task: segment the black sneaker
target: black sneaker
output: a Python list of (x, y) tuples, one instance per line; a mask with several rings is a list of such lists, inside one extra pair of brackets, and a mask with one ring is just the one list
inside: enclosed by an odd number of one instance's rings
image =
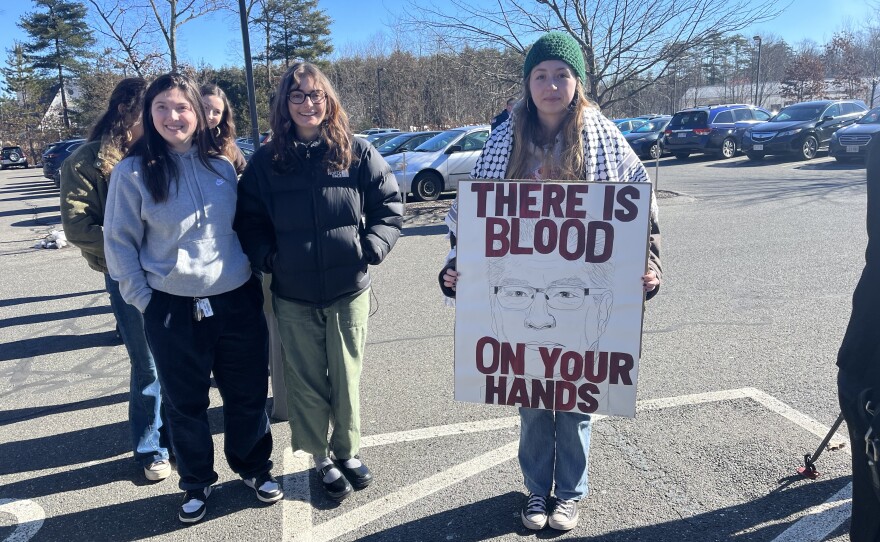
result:
[(548, 497), (531, 493), (526, 503), (521, 511), (521, 519), (524, 526), (531, 530), (541, 530), (547, 525), (548, 519), (548, 505), (547, 501)]
[(567, 531), (573, 529), (577, 524), (579, 517), (578, 506), (578, 502), (574, 500), (566, 500), (556, 499), (549, 520), (550, 527), (561, 531)]
[[(362, 489), (367, 487), (373, 480), (373, 476), (367, 466), (361, 462), (361, 466), (354, 468), (347, 468), (344, 463), (348, 459), (336, 459), (335, 461), (338, 469), (342, 472), (344, 476), (351, 484), (356, 489)], [(354, 458), (360, 460), (359, 456), (355, 454)]]
[(181, 522), (189, 524), (198, 522), (205, 516), (206, 510), (206, 502), (212, 491), (212, 486), (193, 490), (185, 491), (183, 503), (180, 508), (179, 519)]
[(283, 498), (284, 494), (279, 483), (268, 471), (255, 477), (243, 479), (244, 484), (255, 490), (256, 496), (260, 501), (268, 503), (273, 503)]
[(337, 479), (331, 482), (324, 482), (324, 478), (329, 471), (337, 468), (335, 464), (331, 463), (319, 469), (319, 471), (323, 487), (330, 498), (338, 502), (340, 502), (350, 495), (353, 491), (352, 487), (344, 475), (340, 475)]

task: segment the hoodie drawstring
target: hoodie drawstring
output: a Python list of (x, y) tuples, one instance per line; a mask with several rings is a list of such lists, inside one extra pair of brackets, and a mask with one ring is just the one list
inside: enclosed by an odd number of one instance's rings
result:
[[(194, 162), (193, 163), (194, 157), (191, 155), (187, 157), (190, 165), (190, 169), (192, 173), (192, 180), (186, 180), (187, 187), (194, 205), (196, 213), (196, 227), (201, 228), (201, 218), (203, 213), (206, 219), (207, 217), (207, 210), (204, 202), (205, 200), (203, 192), (197, 181), (198, 177)], [(195, 184), (199, 194), (199, 198), (197, 199), (191, 184)], [(183, 160), (182, 155), (180, 160)]]

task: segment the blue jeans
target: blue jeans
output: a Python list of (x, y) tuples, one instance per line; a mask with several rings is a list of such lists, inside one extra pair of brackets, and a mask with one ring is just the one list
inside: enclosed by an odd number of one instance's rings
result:
[(146, 339), (143, 316), (137, 308), (126, 303), (120, 294), (118, 282), (105, 273), (105, 284), (110, 297), (110, 303), (131, 362), (129, 409), (129, 419), (134, 457), (144, 468), (157, 460), (168, 459), (169, 455), (165, 442), (161, 401), (161, 391), (154, 359)]
[(555, 494), (557, 498), (567, 500), (579, 500), (588, 494), (588, 460), (591, 431), (591, 417), (586, 414), (534, 409), (520, 408), (521, 430), (519, 449), (519, 461), (524, 477), (525, 485), (529, 492), (544, 496), (551, 495), (555, 481)]

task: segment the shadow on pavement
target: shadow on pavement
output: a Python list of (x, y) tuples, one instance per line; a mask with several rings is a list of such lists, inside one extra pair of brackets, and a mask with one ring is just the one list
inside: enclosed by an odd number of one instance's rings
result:
[[(363, 542), (400, 541), (430, 541), (445, 542), (453, 539), (457, 542), (474, 542), (492, 539), (512, 533), (523, 535), (535, 533), (523, 527), (519, 515), (519, 510), (523, 504), (525, 497), (522, 492), (508, 492), (495, 497), (431, 515), (358, 539)], [(545, 530), (538, 533), (539, 538), (553, 538), (554, 536), (541, 536), (554, 533), (558, 536), (562, 532)]]
[(416, 236), (445, 235), (448, 230), (447, 226), (444, 224), (437, 224), (435, 225), (413, 226), (404, 227), (401, 232), (401, 236), (407, 237)]
[(110, 305), (100, 306), (86, 307), (79, 309), (46, 313), (15, 317), (4, 319), (0, 319), (0, 328), (23, 325), (49, 322), (57, 320), (65, 320), (113, 313)]
[(42, 302), (81, 296), (101, 294), (105, 293), (105, 290), (90, 290), (92, 291), (87, 291), (63, 294), (17, 298), (5, 299), (0, 300), (0, 307), (12, 306), (21, 304)]
[[(103, 425), (41, 437), (26, 439), (0, 444), (0, 455), (3, 459), (0, 465), (0, 475), (6, 475), (61, 467), (110, 458), (131, 451), (131, 439), (127, 421)], [(19, 498), (28, 498), (52, 494), (51, 486), (39, 485), (39, 478), (18, 484), (35, 484), (35, 489), (25, 492), (17, 491)], [(77, 471), (51, 475), (51, 477), (76, 476)], [(108, 480), (96, 480), (82, 487), (105, 484)], [(4, 493), (9, 486), (14, 484), (7, 484), (4, 488)]]
[(54, 190), (57, 194), (58, 189), (54, 187), (54, 183), (49, 181), (45, 182), (17, 183), (5, 185), (0, 189), (0, 193), (11, 193), (32, 190)]
[[(52, 216), (43, 216), (10, 224), (13, 227), (23, 227), (28, 228), (32, 227), (47, 226), (61, 224), (61, 219), (60, 214)], [(31, 214), (37, 214), (36, 212)]]
[(42, 192), (37, 194), (33, 194), (16, 197), (6, 198), (0, 199), (0, 202), (19, 201), (23, 201), (39, 199), (44, 198), (51, 198), (58, 199), (58, 192), (51, 193), (51, 192), (46, 193)]
[(742, 542), (766, 542), (774, 539), (801, 518), (797, 514), (810, 507), (821, 504), (851, 481), (848, 476), (816, 482), (802, 479), (800, 484), (792, 485), (784, 489), (772, 491), (768, 494), (738, 505), (721, 508), (679, 520), (663, 522), (647, 526), (616, 531), (596, 537), (585, 537), (578, 539), (586, 542), (640, 542), (652, 540), (674, 540), (680, 542), (700, 542), (708, 540), (724, 540)]
[[(53, 514), (46, 518), (32, 542), (49, 541), (78, 540), (94, 542), (124, 542), (141, 540), (164, 535), (172, 539), (199, 540), (236, 540), (222, 536), (212, 522), (232, 514), (258, 512), (267, 507), (253, 498), (253, 491), (236, 479), (215, 486), (210, 498), (205, 518), (195, 525), (187, 526), (178, 521), (177, 516), (183, 493), (176, 488), (177, 475), (162, 482), (164, 494), (125, 502), (118, 502), (74, 512)], [(77, 479), (93, 486), (128, 479), (133, 475), (142, 479), (141, 469), (133, 468), (134, 463), (129, 461), (116, 461), (87, 468)], [(281, 525), (267, 523), (260, 528), (261, 540), (280, 540)], [(76, 491), (76, 483), (68, 483), (68, 490)], [(108, 490), (108, 499), (113, 500), (111, 495)]]
[(42, 214), (53, 213), (59, 213), (59, 220), (60, 218), (60, 205), (53, 205), (55, 206), (35, 207), (27, 207), (4, 211), (0, 211), (0, 217)]
[[(578, 536), (576, 540), (586, 542), (636, 542), (659, 541), (694, 542), (717, 541), (766, 542), (775, 538), (800, 518), (795, 515), (812, 506), (820, 505), (849, 482), (849, 478), (838, 478), (819, 482), (805, 480), (784, 490), (772, 492), (741, 504), (722, 508), (677, 520), (608, 532), (598, 536)], [(537, 539), (550, 540), (557, 538), (573, 539), (566, 533), (547, 528), (536, 533), (523, 528), (518, 513), (525, 500), (524, 493), (510, 492), (495, 497), (431, 515), (361, 538), (365, 542), (417, 540), (428, 542), (444, 542), (452, 539), (463, 542), (477, 542), (513, 533), (523, 536), (534, 535)], [(579, 524), (584, 525), (590, 521), (589, 504), (581, 505)], [(836, 533), (843, 534), (847, 528), (847, 523), (835, 529)]]
[(65, 404), (4, 410), (0, 415), (0, 426), (33, 419), (47, 415), (91, 409), (128, 401), (129, 393), (116, 393), (118, 394), (109, 395)]
[(0, 356), (0, 361), (5, 361), (90, 348), (119, 345), (115, 330), (87, 334), (65, 335), (49, 335), (41, 337), (18, 340), (5, 343)]
[[(0, 444), (0, 476), (63, 467), (111, 458), (120, 454), (131, 453), (131, 438), (128, 421), (123, 421), (45, 436), (21, 440)], [(222, 406), (218, 405), (208, 409), (208, 419), (212, 435), (222, 434), (224, 425)], [(44, 488), (41, 484), (26, 492), (17, 492), (19, 498), (30, 498), (55, 493), (51, 483)], [(96, 479), (82, 487), (89, 487), (105, 483), (109, 480)], [(5, 494), (9, 485), (37, 483), (28, 481), (10, 484), (0, 487)], [(142, 480), (142, 474), (136, 467), (134, 480), (138, 481)], [(76, 471), (65, 473), (72, 476)], [(100, 403), (92, 406), (106, 406)], [(51, 476), (61, 476), (64, 474), (60, 473)], [(84, 482), (75, 482), (82, 486)], [(133, 459), (127, 458), (134, 465)], [(127, 393), (123, 399), (127, 399)]]

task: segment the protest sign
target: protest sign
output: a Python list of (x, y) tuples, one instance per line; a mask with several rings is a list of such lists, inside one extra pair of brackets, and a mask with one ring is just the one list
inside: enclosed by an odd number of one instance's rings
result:
[(646, 271), (651, 191), (650, 183), (545, 183), (492, 180), (471, 180), (460, 183), (458, 194), (457, 270), (461, 273), (457, 286), (455, 336), (455, 398), (460, 401), (634, 417), (635, 411), (644, 298), (641, 277)]

